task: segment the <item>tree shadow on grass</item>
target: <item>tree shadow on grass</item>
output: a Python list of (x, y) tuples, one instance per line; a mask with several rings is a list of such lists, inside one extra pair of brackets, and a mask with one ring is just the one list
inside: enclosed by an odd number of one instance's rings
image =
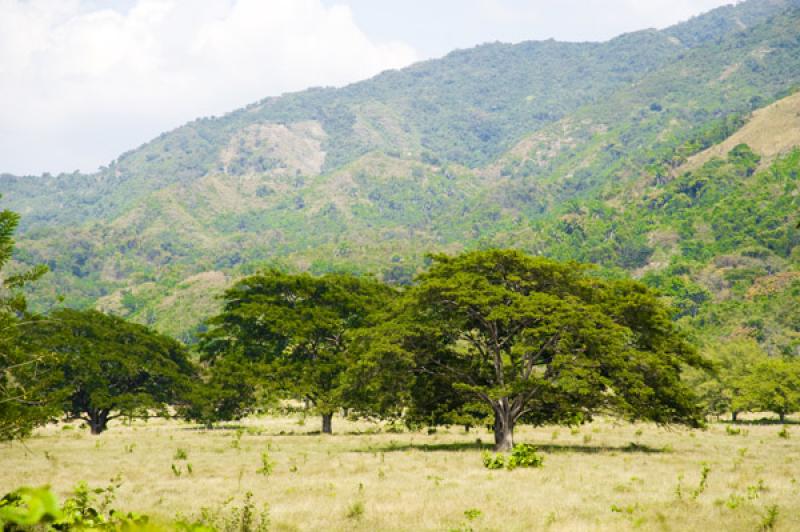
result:
[(734, 421), (728, 420), (723, 420), (717, 421), (721, 424), (730, 425), (748, 425), (752, 426), (763, 425), (800, 425), (800, 420), (796, 419), (786, 419), (783, 421), (777, 418), (759, 418), (761, 419), (742, 420), (742, 419)]
[[(481, 442), (457, 442), (455, 443), (429, 444), (401, 443), (373, 446), (355, 449), (354, 452), (372, 453), (377, 452), (400, 452), (414, 450), (425, 452), (455, 452), (492, 450), (492, 445)], [(624, 446), (599, 446), (564, 444), (536, 444), (537, 449), (549, 453), (581, 453), (585, 454), (616, 453), (632, 453), (655, 454), (673, 452), (669, 449), (652, 447), (632, 442)]]

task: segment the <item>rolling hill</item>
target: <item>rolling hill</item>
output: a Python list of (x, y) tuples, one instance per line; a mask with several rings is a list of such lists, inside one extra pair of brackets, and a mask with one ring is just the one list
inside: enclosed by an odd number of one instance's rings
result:
[[(632, 272), (674, 297), (690, 325), (715, 336), (762, 329), (763, 343), (783, 352), (796, 350), (799, 326), (790, 314), (798, 267), (797, 198), (798, 93), (800, 82), (800, 0), (752, 0), (715, 10), (665, 30), (643, 30), (600, 43), (533, 42), (483, 45), (338, 89), (318, 88), (261, 101), (221, 117), (198, 119), (123, 155), (93, 175), (0, 176), (1, 204), (23, 214), (17, 263), (47, 263), (53, 272), (38, 285), (31, 299), (42, 309), (63, 297), (70, 306), (94, 306), (125, 315), (190, 341), (216, 306), (214, 297), (234, 278), (268, 264), (320, 273), (339, 269), (373, 273), (392, 283), (406, 283), (425, 265), (425, 253), (488, 246), (512, 246), (560, 258), (595, 262), (606, 276)], [(777, 303), (787, 316), (756, 327), (741, 324), (740, 314), (774, 312)], [(714, 321), (707, 302), (716, 302)]]

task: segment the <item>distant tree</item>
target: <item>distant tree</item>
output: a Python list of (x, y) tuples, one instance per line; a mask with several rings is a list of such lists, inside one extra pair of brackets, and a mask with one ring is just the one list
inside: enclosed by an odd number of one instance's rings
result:
[(376, 311), (384, 306), (391, 298), (392, 290), (375, 280), (346, 274), (329, 274), (319, 277), (303, 274), (287, 274), (275, 270), (242, 279), (224, 294), (225, 304), (221, 314), (210, 320), (210, 330), (203, 340), (203, 349), (210, 360), (234, 356), (256, 363), (265, 370), (264, 386), (289, 397), (305, 400), (312, 404), (322, 417), (322, 433), (332, 433), (332, 416), (337, 408), (346, 406), (341, 387), (341, 375), (351, 363), (350, 333), (369, 324)]
[(513, 433), (516, 423), (572, 422), (589, 419), (594, 412), (615, 412), (629, 419), (646, 419), (661, 423), (699, 424), (700, 411), (694, 395), (681, 381), (681, 369), (687, 365), (702, 367), (706, 364), (676, 330), (670, 319), (670, 309), (642, 284), (631, 281), (606, 282), (586, 275), (584, 266), (528, 256), (516, 251), (491, 250), (454, 256), (437, 255), (430, 270), (418, 278), (418, 284), (408, 291), (401, 313), (373, 330), (372, 337), (385, 339), (369, 345), (361, 366), (370, 366), (368, 361), (391, 366), (387, 359), (395, 358), (396, 366), (408, 368), (405, 377), (393, 377), (393, 386), (413, 390), (417, 375), (433, 376), (448, 383), (451, 389), (464, 395), (463, 404), (479, 401), (492, 412), (496, 450), (508, 450), (513, 444)]
[(28, 344), (52, 357), (48, 362), (47, 371), (60, 377), (52, 391), (52, 401), (57, 402), (68, 419), (82, 419), (88, 424), (93, 434), (100, 434), (107, 429), (109, 421), (122, 416), (147, 415), (166, 415), (168, 405), (183, 401), (189, 390), (195, 371), (182, 344), (143, 326), (92, 310), (86, 311), (65, 309), (55, 311), (31, 329)]
[(0, 441), (14, 439), (28, 435), (34, 427), (47, 421), (52, 413), (45, 403), (43, 395), (48, 385), (47, 376), (42, 374), (43, 356), (24, 349), (22, 345), (22, 339), (31, 316), (27, 308), (26, 301), (20, 290), (26, 284), (37, 279), (47, 271), (45, 267), (37, 267), (27, 272), (15, 275), (7, 275), (2, 271), (11, 259), (14, 247), (13, 235), (19, 221), (19, 215), (10, 211), (0, 211)]
[(714, 372), (710, 373), (703, 371), (691, 371), (689, 381), (693, 388), (701, 399), (702, 403), (708, 414), (718, 416), (727, 412), (731, 413), (732, 420), (736, 421), (740, 412), (749, 409), (743, 388), (746, 384), (746, 378), (757, 365), (768, 359), (767, 355), (760, 347), (756, 341), (748, 339), (715, 344), (705, 352), (712, 363)]
[(777, 358), (771, 358), (758, 362), (748, 374), (742, 377), (739, 382), (739, 388), (740, 394), (734, 402), (737, 409), (751, 411), (765, 411), (772, 412), (778, 415), (781, 421), (785, 420), (786, 416), (800, 410), (800, 364), (795, 360), (789, 360)]

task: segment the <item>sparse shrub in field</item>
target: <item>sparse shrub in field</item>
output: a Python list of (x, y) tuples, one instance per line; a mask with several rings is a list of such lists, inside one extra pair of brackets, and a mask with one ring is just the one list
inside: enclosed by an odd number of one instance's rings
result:
[(544, 457), (538, 453), (535, 446), (528, 444), (517, 444), (512, 448), (511, 455), (507, 457), (503, 454), (492, 454), (488, 452), (483, 452), (483, 462), (485, 467), (489, 469), (500, 469), (507, 468), (509, 471), (519, 467), (540, 467), (543, 465)]
[(766, 508), (766, 512), (764, 515), (760, 525), (760, 530), (765, 531), (774, 530), (777, 521), (778, 515), (778, 505), (771, 505)]
[(724, 503), (729, 509), (734, 510), (738, 508), (744, 501), (744, 498), (739, 495), (735, 493), (732, 493), (727, 500), (724, 501)]
[(363, 502), (364, 501), (356, 501), (349, 506), (346, 513), (346, 517), (349, 519), (360, 519), (363, 515), (365, 511), (365, 506)]
[(180, 467), (176, 466), (173, 462), (173, 464), (171, 464), (171, 468), (172, 472), (175, 477), (179, 477), (182, 475), (182, 471)]
[(473, 508), (471, 508), (464, 511), (464, 515), (469, 521), (474, 520), (480, 517), (481, 517), (482, 513), (479, 509)]
[(726, 427), (726, 433), (731, 436), (741, 435), (742, 431), (742, 430), (738, 428), (734, 428), (729, 425), (727, 426)]
[(266, 476), (270, 476), (273, 471), (275, 463), (270, 457), (268, 452), (262, 452), (261, 457), (262, 466), (256, 472), (261, 475)]
[(188, 458), (188, 454), (186, 450), (182, 448), (178, 448), (175, 453), (173, 458), (176, 460), (185, 460)]
[(235, 433), (234, 438), (231, 443), (231, 447), (235, 449), (240, 449), (240, 445), (242, 437), (244, 434), (244, 430), (240, 428), (241, 429), (237, 429)]
[(265, 503), (260, 512), (253, 501), (253, 492), (246, 492), (242, 507), (225, 508), (234, 499), (230, 499), (218, 509), (203, 508), (199, 519), (192, 523), (183, 522), (179, 524), (179, 530), (195, 532), (267, 532), (270, 527), (269, 507)]
[(747, 487), (748, 499), (753, 500), (759, 498), (760, 494), (767, 491), (769, 489), (765, 485), (763, 479), (759, 479), (758, 484)]
[(784, 425), (781, 430), (778, 434), (779, 437), (785, 439), (789, 439), (790, 435), (790, 434), (786, 425)]
[(698, 486), (692, 493), (692, 500), (696, 500), (705, 490), (707, 487), (707, 481), (709, 474), (711, 470), (707, 464), (703, 464), (701, 472), (701, 478)]
[(543, 465), (544, 457), (537, 453), (537, 449), (535, 446), (528, 444), (517, 444), (512, 449), (511, 456), (507, 463), (507, 469), (512, 470), (518, 467), (540, 467)]
[(486, 468), (491, 470), (502, 469), (505, 467), (505, 455), (501, 454), (494, 454), (484, 451), (483, 456), (483, 463)]

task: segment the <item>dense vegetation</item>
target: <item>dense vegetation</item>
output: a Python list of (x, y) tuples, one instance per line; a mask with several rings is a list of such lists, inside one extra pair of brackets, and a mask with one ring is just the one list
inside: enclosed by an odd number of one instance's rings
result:
[(749, 1), (717, 10), (667, 30), (635, 32), (604, 43), (533, 42), (516, 45), (491, 44), (459, 52), (341, 89), (316, 89), (263, 101), (223, 117), (197, 120), (123, 155), (98, 174), (0, 178), (8, 207), (24, 213), (18, 264), (47, 264), (54, 273), (39, 281), (30, 296), (34, 309), (45, 310), (63, 294), (71, 306), (101, 308), (194, 342), (205, 319), (219, 309), (212, 296), (223, 292), (230, 278), (250, 274), (265, 265), (304, 270), (316, 275), (335, 271), (370, 272), (391, 283), (405, 284), (425, 266), (425, 252), (480, 247), (515, 247), (552, 256), (618, 265), (632, 272), (648, 260), (646, 235), (633, 226), (615, 245), (622, 259), (580, 248), (572, 257), (559, 246), (540, 246), (539, 230), (563, 219), (571, 205), (585, 207), (596, 202), (629, 210), (628, 193), (654, 181), (661, 188), (686, 157), (725, 138), (747, 121), (750, 111), (791, 93), (800, 81), (797, 1)]

